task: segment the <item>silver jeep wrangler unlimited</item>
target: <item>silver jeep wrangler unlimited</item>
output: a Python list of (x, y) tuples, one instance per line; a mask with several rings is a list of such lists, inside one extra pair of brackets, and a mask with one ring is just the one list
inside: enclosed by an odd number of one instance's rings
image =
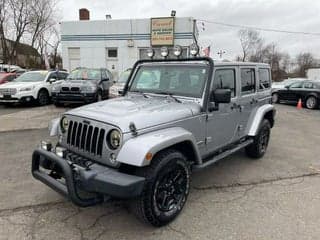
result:
[(155, 226), (162, 226), (173, 220), (181, 211), (186, 202), (190, 187), (191, 171), (206, 168), (219, 160), (243, 148), (250, 158), (261, 158), (265, 153), (269, 142), (270, 130), (274, 124), (275, 109), (271, 103), (271, 81), (269, 65), (252, 63), (224, 62), (215, 62), (210, 58), (141, 60), (135, 64), (126, 84), (122, 97), (85, 106), (66, 112), (61, 118), (52, 121), (49, 134), (58, 136), (58, 143), (54, 148), (50, 142), (42, 142), (40, 148), (34, 151), (32, 161), (32, 173), (34, 177), (68, 198), (76, 205), (84, 207), (100, 203), (110, 198), (127, 199), (130, 207), (139, 218)]

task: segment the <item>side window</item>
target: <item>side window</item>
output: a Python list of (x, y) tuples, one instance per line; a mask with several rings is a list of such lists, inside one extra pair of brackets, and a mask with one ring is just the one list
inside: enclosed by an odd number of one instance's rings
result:
[(313, 83), (309, 82), (305, 82), (307, 83), (304, 83), (304, 88), (309, 89), (313, 89), (314, 88)]
[(53, 78), (53, 79), (57, 79), (57, 73), (53, 72), (55, 73), (51, 73), (49, 76), (48, 80), (49, 80)]
[(236, 96), (236, 92), (235, 75), (235, 70), (233, 69), (217, 69), (215, 72), (213, 85), (213, 89), (230, 89), (231, 91), (231, 95), (232, 97)]
[(67, 75), (67, 74), (62, 72), (58, 72), (58, 79), (61, 80), (66, 79)]
[(256, 92), (255, 91), (255, 70), (250, 68), (242, 68), (241, 71), (241, 91), (242, 95), (245, 95)]
[(303, 82), (299, 81), (299, 82), (294, 83), (290, 85), (290, 88), (302, 88)]
[(259, 72), (259, 90), (269, 89), (271, 85), (270, 73), (269, 69), (264, 68), (266, 69), (260, 68), (258, 74)]

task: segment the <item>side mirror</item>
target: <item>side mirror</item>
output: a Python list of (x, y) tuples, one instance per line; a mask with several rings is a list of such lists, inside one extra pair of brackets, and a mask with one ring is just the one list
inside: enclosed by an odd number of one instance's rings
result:
[(58, 80), (54, 78), (50, 78), (49, 81), (49, 83), (52, 83), (57, 81)]
[(219, 104), (224, 103), (230, 103), (231, 101), (231, 90), (229, 89), (216, 89), (211, 92), (210, 95), (209, 111), (215, 111), (219, 109), (219, 107), (218, 109)]

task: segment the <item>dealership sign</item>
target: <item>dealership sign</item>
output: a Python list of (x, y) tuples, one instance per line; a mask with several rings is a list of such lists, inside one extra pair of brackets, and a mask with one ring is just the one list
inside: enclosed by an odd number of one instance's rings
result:
[(174, 20), (173, 16), (168, 18), (152, 18), (151, 21), (151, 45), (154, 46), (172, 46), (174, 43)]

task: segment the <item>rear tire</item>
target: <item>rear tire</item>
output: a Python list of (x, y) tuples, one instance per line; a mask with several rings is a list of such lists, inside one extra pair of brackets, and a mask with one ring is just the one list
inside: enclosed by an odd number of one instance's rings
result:
[(309, 96), (306, 100), (305, 106), (307, 106), (305, 107), (309, 109), (313, 109), (317, 108), (318, 104), (317, 98), (314, 96)]
[(38, 94), (38, 96), (37, 101), (40, 106), (43, 106), (49, 104), (50, 100), (48, 92), (45, 90), (40, 90)]
[(264, 119), (261, 124), (258, 134), (254, 137), (254, 142), (245, 148), (246, 153), (249, 157), (257, 159), (263, 157), (267, 149), (270, 137), (270, 131), (271, 127), (270, 122), (266, 119)]
[(176, 150), (169, 149), (161, 152), (154, 158), (149, 166), (141, 168), (137, 170), (137, 175), (144, 176), (146, 179), (144, 189), (140, 197), (130, 202), (130, 208), (137, 218), (144, 222), (152, 225), (156, 227), (159, 227), (167, 224), (174, 220), (179, 214), (183, 208), (188, 196), (190, 185), (190, 173), (191, 175), (190, 167), (184, 155)]

